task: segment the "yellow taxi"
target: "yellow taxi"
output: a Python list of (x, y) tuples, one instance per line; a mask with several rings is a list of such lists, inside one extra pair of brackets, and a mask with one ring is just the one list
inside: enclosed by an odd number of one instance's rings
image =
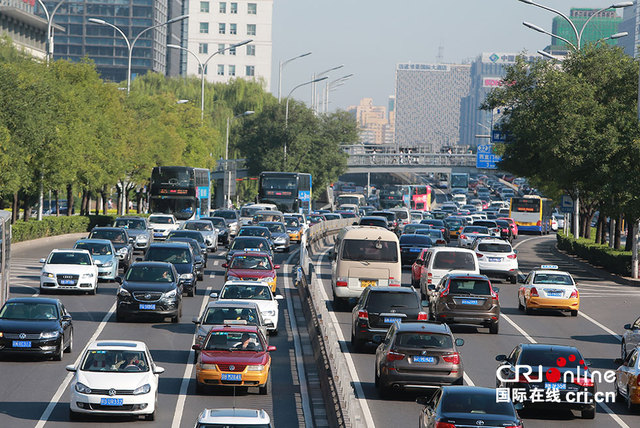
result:
[(304, 231), (304, 226), (297, 217), (291, 216), (285, 216), (284, 219), (285, 225), (291, 241), (300, 242), (302, 235)]
[(537, 309), (548, 309), (566, 311), (570, 312), (572, 317), (578, 315), (580, 300), (580, 295), (577, 285), (572, 277), (568, 272), (559, 271), (557, 265), (542, 265), (540, 269), (532, 270), (520, 286), (518, 292), (518, 308), (530, 314)]
[(196, 344), (191, 347), (195, 350), (200, 351), (196, 365), (196, 391), (203, 394), (208, 386), (228, 386), (257, 387), (260, 395), (266, 395), (271, 390), (271, 379), (270, 375), (271, 359), (269, 352), (277, 350), (275, 346), (269, 346), (263, 334), (257, 326), (243, 325), (237, 321), (233, 323), (213, 327), (206, 337), (202, 344)]

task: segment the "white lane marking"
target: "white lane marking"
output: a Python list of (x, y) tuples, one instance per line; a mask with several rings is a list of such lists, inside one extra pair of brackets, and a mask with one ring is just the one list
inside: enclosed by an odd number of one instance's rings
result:
[(309, 394), (306, 377), (306, 373), (304, 365), (298, 329), (293, 308), (293, 303), (290, 291), (290, 279), (286, 267), (290, 265), (291, 260), (301, 251), (298, 249), (291, 254), (287, 259), (285, 263), (285, 267), (283, 278), (285, 286), (285, 293), (289, 315), (290, 327), (293, 333), (296, 367), (298, 374), (300, 388), (303, 414), (305, 422), (305, 427), (313, 428), (312, 414), (309, 399)]
[(209, 278), (214, 278), (215, 276), (215, 275), (212, 271), (209, 276)]
[(220, 260), (214, 260), (214, 261), (213, 265), (216, 266), (218, 265), (219, 261)]
[(531, 343), (537, 343), (537, 341), (530, 336), (527, 332), (520, 327), (512, 320), (507, 316), (502, 313), (499, 315), (504, 319), (510, 324), (524, 337)]
[[(367, 401), (362, 387), (362, 383), (358, 376), (351, 354), (346, 347), (346, 342), (335, 313), (333, 311), (329, 311), (332, 323), (341, 344), (341, 348), (347, 362), (347, 366), (354, 384), (356, 395), (363, 411), (364, 416), (367, 427), (375, 428), (375, 424)], [(318, 279), (320, 283), (319, 288), (323, 298), (325, 301), (329, 301), (328, 295), (326, 293), (322, 280)], [(327, 250), (320, 255), (319, 262), (322, 263), (322, 258), (326, 257), (328, 250)]]
[(602, 409), (614, 419), (614, 420), (620, 427), (625, 428), (630, 428), (608, 405), (603, 402), (602, 403), (598, 403)]
[(467, 385), (470, 386), (475, 386), (475, 384), (467, 374), (465, 371), (463, 374), (463, 378)]
[(579, 310), (578, 315), (586, 319), (595, 325), (599, 327), (611, 335), (615, 337), (619, 340), (621, 341), (622, 337), (607, 327), (581, 311), (580, 312)]
[(517, 249), (520, 245), (524, 243), (532, 240), (536, 240), (546, 238), (548, 237), (546, 236), (542, 235), (544, 236), (531, 237), (520, 241), (514, 245), (513, 244), (513, 249)]
[[(183, 414), (188, 386), (191, 379), (194, 363), (193, 363), (195, 351), (191, 349), (188, 356), (188, 359), (182, 379), (179, 394), (177, 400), (176, 407), (171, 426), (173, 428), (179, 428)], [(210, 285), (206, 290), (203, 299), (200, 310), (197, 315), (199, 315), (203, 312), (208, 300), (212, 288)], [(194, 339), (197, 332), (197, 328), (194, 334)]]
[[(55, 407), (59, 402), (60, 398), (67, 388), (73, 377), (73, 373), (68, 373), (67, 375), (57, 390), (36, 424), (35, 428), (43, 428)], [(73, 365), (77, 367), (88, 346), (97, 339), (97, 338), (104, 329), (109, 319), (114, 313), (117, 304), (115, 301), (114, 303), (105, 315), (93, 334), (77, 357)]]

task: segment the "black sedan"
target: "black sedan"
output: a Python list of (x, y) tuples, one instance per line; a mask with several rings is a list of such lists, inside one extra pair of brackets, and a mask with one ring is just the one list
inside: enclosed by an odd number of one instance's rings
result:
[(208, 253), (206, 243), (203, 235), (199, 231), (189, 230), (176, 230), (169, 233), (167, 240), (174, 238), (190, 238), (195, 239), (198, 243), (200, 247), (200, 251), (205, 260), (205, 266), (208, 259)]
[(172, 322), (178, 323), (182, 313), (182, 297), (183, 289), (179, 280), (179, 276), (175, 268), (171, 263), (161, 262), (138, 262), (131, 266), (124, 277), (119, 277), (115, 280), (121, 284), (117, 291), (116, 319), (120, 322), (131, 316), (158, 315), (163, 317), (171, 317)]
[(0, 310), (0, 354), (10, 353), (19, 354), (32, 354), (49, 356), (58, 361), (62, 360), (63, 352), (72, 352), (73, 342), (73, 328), (71, 316), (59, 300), (39, 297), (24, 297), (9, 299)]
[(168, 262), (173, 264), (179, 276), (179, 280), (184, 291), (188, 296), (193, 297), (196, 291), (198, 274), (194, 255), (191, 246), (185, 242), (167, 241), (169, 242), (151, 244), (144, 258), (145, 261), (151, 261)]
[(206, 261), (201, 252), (201, 248), (198, 243), (198, 242), (191, 238), (172, 237), (165, 242), (183, 242), (187, 243), (191, 246), (194, 257), (198, 280), (203, 280), (204, 276), (204, 271), (206, 267)]
[(433, 242), (429, 236), (421, 234), (402, 234), (399, 239), (402, 265), (411, 265), (415, 260), (424, 248), (430, 248), (433, 246)]
[(518, 416), (512, 402), (508, 400), (504, 402), (496, 401), (496, 390), (491, 388), (464, 386), (445, 386), (436, 391), (430, 398), (420, 396), (416, 401), (420, 404), (425, 405), (419, 417), (419, 428), (435, 427), (483, 426), (492, 427), (509, 427), (518, 428), (522, 427), (522, 421)]

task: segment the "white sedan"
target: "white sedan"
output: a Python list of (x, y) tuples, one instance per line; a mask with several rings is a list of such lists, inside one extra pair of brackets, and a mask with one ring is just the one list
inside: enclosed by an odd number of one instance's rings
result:
[(44, 294), (47, 290), (64, 289), (85, 291), (92, 294), (96, 294), (98, 283), (98, 266), (101, 262), (93, 260), (88, 250), (84, 249), (54, 249), (46, 259), (40, 259), (40, 263), (43, 263), (40, 278), (40, 294)]
[(159, 375), (164, 372), (164, 368), (156, 366), (145, 343), (138, 341), (114, 340), (100, 340), (92, 343), (87, 347), (77, 366), (73, 365), (66, 366), (67, 371), (74, 373), (69, 392), (69, 415), (71, 420), (76, 420), (80, 414), (141, 415), (147, 420), (154, 420), (157, 402)]
[(279, 309), (279, 305), (278, 301), (283, 299), (282, 295), (272, 293), (271, 288), (267, 282), (257, 281), (234, 281), (232, 280), (225, 283), (219, 294), (217, 293), (211, 293), (211, 297), (220, 300), (249, 301), (257, 304), (266, 325), (271, 325), (267, 329), (271, 334), (276, 335), (278, 331)]

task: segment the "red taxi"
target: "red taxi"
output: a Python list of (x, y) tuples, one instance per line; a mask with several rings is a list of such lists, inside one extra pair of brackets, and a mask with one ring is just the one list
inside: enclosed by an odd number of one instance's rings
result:
[(266, 252), (252, 251), (244, 251), (233, 254), (229, 263), (222, 264), (222, 268), (226, 268), (224, 282), (231, 280), (258, 280), (266, 282), (270, 285), (272, 293), (276, 291), (276, 284), (277, 280), (276, 269), (280, 269), (280, 265), (274, 265), (270, 256)]

